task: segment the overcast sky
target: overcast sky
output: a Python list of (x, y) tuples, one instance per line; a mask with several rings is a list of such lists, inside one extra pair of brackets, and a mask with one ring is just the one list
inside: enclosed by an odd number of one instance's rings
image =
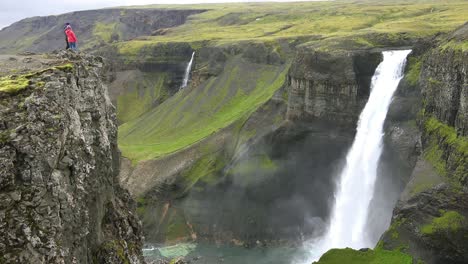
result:
[[(116, 6), (154, 4), (178, 4), (201, 3), (237, 2), (271, 2), (275, 0), (193, 0), (0, 0), (0, 29), (24, 18), (35, 16), (39, 16), (54, 15), (74, 11), (100, 8)], [(297, 0), (276, 0), (278, 2), (292, 2)], [(300, 1), (307, 1), (305, 0), (299, 0)]]

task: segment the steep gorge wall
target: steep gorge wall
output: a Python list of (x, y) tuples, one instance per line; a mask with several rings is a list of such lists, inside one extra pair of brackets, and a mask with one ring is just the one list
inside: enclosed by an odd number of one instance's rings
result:
[[(107, 70), (101, 58), (62, 53), (45, 61), (44, 56), (24, 57), (1, 57), (9, 62), (4, 65), (24, 62), (29, 70), (25, 74), (2, 77), (0, 83), (0, 196), (2, 202), (0, 208), (0, 263), (144, 263), (142, 256), (142, 235), (139, 221), (134, 213), (134, 204), (127, 191), (120, 187), (117, 177), (119, 173), (119, 152), (117, 146), (117, 129), (114, 108), (109, 99), (106, 86), (101, 79)], [(42, 68), (31, 68), (32, 64), (42, 65)]]
[(421, 131), (421, 153), (407, 185), (393, 213), (392, 224), (379, 243), (378, 248), (391, 249), (401, 249), (413, 256), (414, 260), (429, 264), (436, 263), (467, 263), (468, 253), (466, 249), (468, 229), (467, 222), (468, 213), (467, 186), (468, 164), (467, 113), (468, 72), (466, 44), (468, 40), (468, 26), (465, 25), (450, 35), (434, 40), (426, 46), (413, 62), (413, 88), (421, 90), (422, 100), (418, 116), (418, 125)]
[(166, 100), (178, 92), (182, 84), (184, 73), (193, 51), (192, 47), (187, 43), (162, 43), (155, 45), (150, 45), (143, 48), (133, 55), (125, 55), (120, 53), (114, 48), (107, 49), (102, 49), (97, 53), (111, 60), (112, 66), (111, 82), (109, 87), (111, 99), (117, 107), (118, 120), (120, 124), (133, 120), (162, 104)]
[[(157, 160), (144, 162), (122, 175), (134, 194), (139, 197), (139, 210), (145, 224), (145, 231), (150, 242), (208, 239), (224, 243), (240, 243), (246, 245), (255, 245), (257, 240), (263, 243), (287, 243), (300, 240), (302, 236), (318, 235), (329, 215), (328, 210), (334, 187), (334, 180), (341, 167), (348, 149), (353, 140), (356, 121), (368, 97), (371, 78), (381, 59), (381, 51), (353, 51), (335, 54), (307, 51), (302, 51), (294, 60), (283, 88), (278, 91), (271, 101), (254, 114), (242, 127), (240, 134), (225, 131), (210, 137), (195, 146)], [(221, 64), (227, 59), (226, 55), (207, 48), (208, 52), (200, 51), (192, 82), (200, 83), (222, 72)], [(274, 62), (274, 56), (265, 56), (257, 52), (244, 54), (245, 50), (241, 54), (251, 60), (259, 59), (263, 63)], [(227, 143), (242, 137), (242, 133), (262, 135), (255, 140), (244, 141), (244, 147)], [(269, 122), (280, 124), (266, 133), (259, 133)], [(406, 178), (399, 173), (388, 176), (388, 182), (398, 177)], [(240, 53), (234, 48), (230, 48), (228, 54)], [(399, 154), (389, 153), (389, 160)], [(396, 109), (397, 116), (404, 110)], [(174, 161), (178, 166), (170, 166)], [(394, 205), (394, 198), (390, 206)]]
[[(285, 107), (282, 97), (262, 105), (257, 102), (267, 101), (275, 91), (269, 91), (268, 84), (272, 82), (278, 89), (284, 82), (275, 83), (276, 78), (280, 79), (287, 66), (277, 53), (273, 52), (263, 44), (246, 43), (245, 45), (229, 45), (222, 47), (203, 47), (197, 51), (190, 86), (178, 93), (163, 106), (179, 102), (171, 107), (162, 109), (175, 117), (167, 120), (173, 122), (191, 117), (194, 124), (205, 122), (207, 126), (211, 126), (211, 119), (234, 115), (227, 120), (235, 121), (215, 133), (188, 147), (160, 158), (141, 162), (132, 167), (128, 162), (123, 164), (122, 179), (136, 197), (140, 197), (140, 210), (144, 222), (147, 237), (150, 242), (174, 240), (191, 236), (187, 223), (193, 225), (194, 232), (211, 238), (217, 234), (225, 240), (229, 240), (221, 224), (226, 218), (213, 219), (216, 210), (211, 210), (210, 203), (222, 188), (218, 185), (214, 186), (214, 182), (223, 181), (225, 167), (233, 160), (237, 149), (244, 149), (247, 141), (251, 142), (275, 129), (283, 119)], [(229, 218), (237, 213), (234, 209), (224, 215)], [(220, 225), (219, 229), (213, 230), (213, 220)], [(231, 221), (226, 221), (226, 225), (237, 225)], [(196, 197), (187, 197), (191, 193), (197, 193)], [(210, 120), (203, 119), (207, 114), (211, 116)], [(245, 105), (243, 101), (249, 101), (254, 103)], [(198, 113), (199, 115), (190, 115), (186, 112)], [(167, 128), (172, 129), (173, 124), (169, 123)], [(226, 107), (232, 104), (237, 107)], [(173, 129), (181, 130), (180, 126)]]
[(333, 53), (316, 51), (301, 51), (297, 56), (291, 68), (288, 78), (289, 92), (287, 119), (311, 119), (329, 121), (338, 124), (346, 124), (352, 127), (355, 125), (360, 112), (366, 102), (369, 95), (370, 86), (370, 82), (376, 68), (382, 59), (380, 52), (358, 51), (337, 51)]

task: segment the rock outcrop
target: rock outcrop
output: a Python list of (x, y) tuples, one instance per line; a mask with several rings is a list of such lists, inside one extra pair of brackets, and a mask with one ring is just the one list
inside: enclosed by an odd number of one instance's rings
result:
[(338, 51), (334, 54), (327, 52), (305, 50), (297, 54), (291, 68), (288, 76), (289, 94), (287, 119), (307, 119), (324, 120), (342, 124), (354, 127), (359, 116), (360, 111), (366, 102), (369, 95), (370, 85), (371, 79), (374, 73), (375, 69), (382, 59), (380, 52), (358, 51)]
[(54, 56), (2, 57), (11, 63), (17, 61), (29, 66), (12, 75), (0, 77), (0, 201), (0, 263), (143, 263), (141, 226), (134, 213), (134, 204), (127, 191), (120, 187), (117, 178), (119, 171), (119, 152), (117, 146), (117, 132), (115, 109), (108, 97), (106, 86), (101, 78), (107, 68), (101, 58), (70, 53), (61, 53)]
[(412, 255), (414, 260), (429, 264), (446, 263), (468, 263), (468, 252), (466, 246), (468, 242), (468, 188), (468, 139), (467, 135), (468, 119), (467, 97), (468, 93), (468, 53), (465, 47), (468, 40), (468, 23), (446, 37), (432, 42), (432, 48), (427, 48), (413, 60), (409, 74), (415, 84), (412, 88), (422, 91), (422, 104), (417, 120), (421, 135), (421, 153), (414, 168), (410, 179), (393, 213), (392, 224), (380, 240), (378, 248), (389, 249), (399, 249)]

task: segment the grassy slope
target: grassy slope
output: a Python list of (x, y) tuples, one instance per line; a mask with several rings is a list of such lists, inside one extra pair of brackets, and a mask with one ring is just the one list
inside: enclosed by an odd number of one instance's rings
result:
[(167, 100), (160, 106), (148, 113), (137, 119), (122, 125), (119, 131), (119, 143), (124, 155), (134, 161), (140, 161), (158, 157), (176, 151), (192, 144), (229, 125), (254, 111), (271, 97), (275, 91), (283, 85), (288, 65), (276, 66), (251, 63), (241, 58), (237, 57), (230, 60), (222, 74), (217, 77), (213, 77), (196, 89), (186, 89)]
[[(431, 35), (440, 31), (449, 31), (464, 23), (468, 14), (468, 1), (404, 1), (362, 1), (356, 4), (348, 1), (287, 3), (269, 3), (229, 4), (179, 6), (146, 6), (146, 8), (180, 9), (189, 8), (209, 9), (209, 11), (189, 17), (187, 23), (178, 27), (169, 29), (165, 35), (141, 37), (134, 40), (115, 44), (122, 55), (133, 56), (146, 47), (166, 43), (190, 43), (195, 49), (201, 45), (220, 45), (245, 41), (273, 42), (278, 39), (288, 38), (292, 41), (300, 37), (311, 45), (333, 46), (334, 43), (350, 39), (362, 47), (376, 46), (368, 36), (372, 33), (385, 33), (387, 38), (400, 38), (402, 33), (408, 37), (419, 37)], [(186, 91), (178, 94), (155, 109), (137, 119), (124, 124), (120, 128), (119, 144), (124, 156), (136, 162), (162, 156), (184, 148), (204, 138), (250, 113), (271, 97), (274, 91), (282, 84), (285, 72), (278, 74), (285, 69), (262, 65), (253, 65), (253, 70), (245, 71), (245, 64), (238, 62), (231, 62), (220, 77), (210, 79), (195, 91)], [(245, 92), (239, 87), (252, 84), (255, 88), (252, 92)], [(250, 74), (250, 78), (244, 77)]]
[(117, 102), (117, 115), (119, 122), (123, 123), (134, 120), (144, 113), (151, 109), (154, 101), (159, 100), (164, 101), (169, 95), (163, 86), (166, 78), (166, 73), (142, 73), (141, 76), (132, 76), (136, 79), (129, 79), (125, 86), (134, 88), (129, 91), (127, 91), (118, 97)]
[[(214, 43), (236, 42), (242, 40), (248, 40), (267, 41), (279, 38), (290, 38), (320, 36), (320, 43), (325, 39), (330, 42), (353, 35), (353, 40), (364, 46), (373, 45), (364, 37), (370, 33), (389, 33), (391, 37), (398, 33), (404, 33), (411, 37), (426, 36), (441, 31), (449, 31), (464, 23), (468, 15), (468, 2), (459, 0), (451, 1), (432, 0), (422, 1), (381, 1), (351, 1), (280, 3), (265, 3), (210, 5), (193, 5), (189, 8), (211, 9), (206, 12), (191, 16), (186, 24), (169, 30), (165, 36), (145, 37), (133, 41), (117, 44), (122, 53), (129, 54), (137, 52), (142, 46), (165, 42), (187, 42), (210, 41)], [(147, 6), (147, 8), (183, 8), (180, 6)]]
[(316, 264), (345, 264), (343, 263), (352, 264), (413, 264), (412, 257), (406, 254), (402, 253), (398, 251), (390, 251), (379, 249), (373, 250), (369, 250), (365, 252), (355, 250), (348, 248), (344, 249), (333, 249), (324, 254)]

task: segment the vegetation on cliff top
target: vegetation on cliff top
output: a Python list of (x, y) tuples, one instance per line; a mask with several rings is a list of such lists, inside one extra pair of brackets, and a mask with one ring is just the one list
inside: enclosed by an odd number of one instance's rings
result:
[(25, 88), (29, 85), (29, 80), (26, 75), (23, 75), (15, 77), (10, 76), (0, 77), (0, 92), (12, 93), (15, 92), (19, 91)]
[[(64, 63), (66, 64), (57, 65), (53, 67), (39, 70), (37, 71), (32, 71), (28, 73), (20, 75), (14, 75), (4, 76), (0, 77), (0, 92), (9, 93), (15, 93), (24, 89), (28, 87), (31, 83), (31, 78), (39, 75), (47, 71), (56, 69), (63, 71), (71, 71), (74, 67), (72, 63)], [(39, 87), (45, 83), (41, 82), (37, 84)]]
[(136, 53), (144, 46), (164, 42), (210, 42), (217, 43), (236, 42), (245, 40), (268, 41), (274, 39), (285, 38), (293, 40), (302, 37), (316, 42), (332, 44), (345, 41), (343, 38), (353, 41), (358, 45), (366, 47), (378, 45), (378, 39), (367, 37), (371, 34), (386, 34), (387, 39), (405, 39), (432, 35), (438, 32), (448, 32), (463, 24), (468, 16), (468, 1), (442, 1), (438, 0), (410, 1), (380, 1), (339, 1), (317, 2), (279, 3), (262, 3), (210, 5), (193, 5), (189, 6), (159, 5), (146, 6), (146, 8), (179, 9), (184, 8), (209, 10), (200, 14), (190, 16), (187, 22), (181, 26), (169, 29), (164, 35), (143, 37), (117, 45), (121, 52), (128, 55)]

